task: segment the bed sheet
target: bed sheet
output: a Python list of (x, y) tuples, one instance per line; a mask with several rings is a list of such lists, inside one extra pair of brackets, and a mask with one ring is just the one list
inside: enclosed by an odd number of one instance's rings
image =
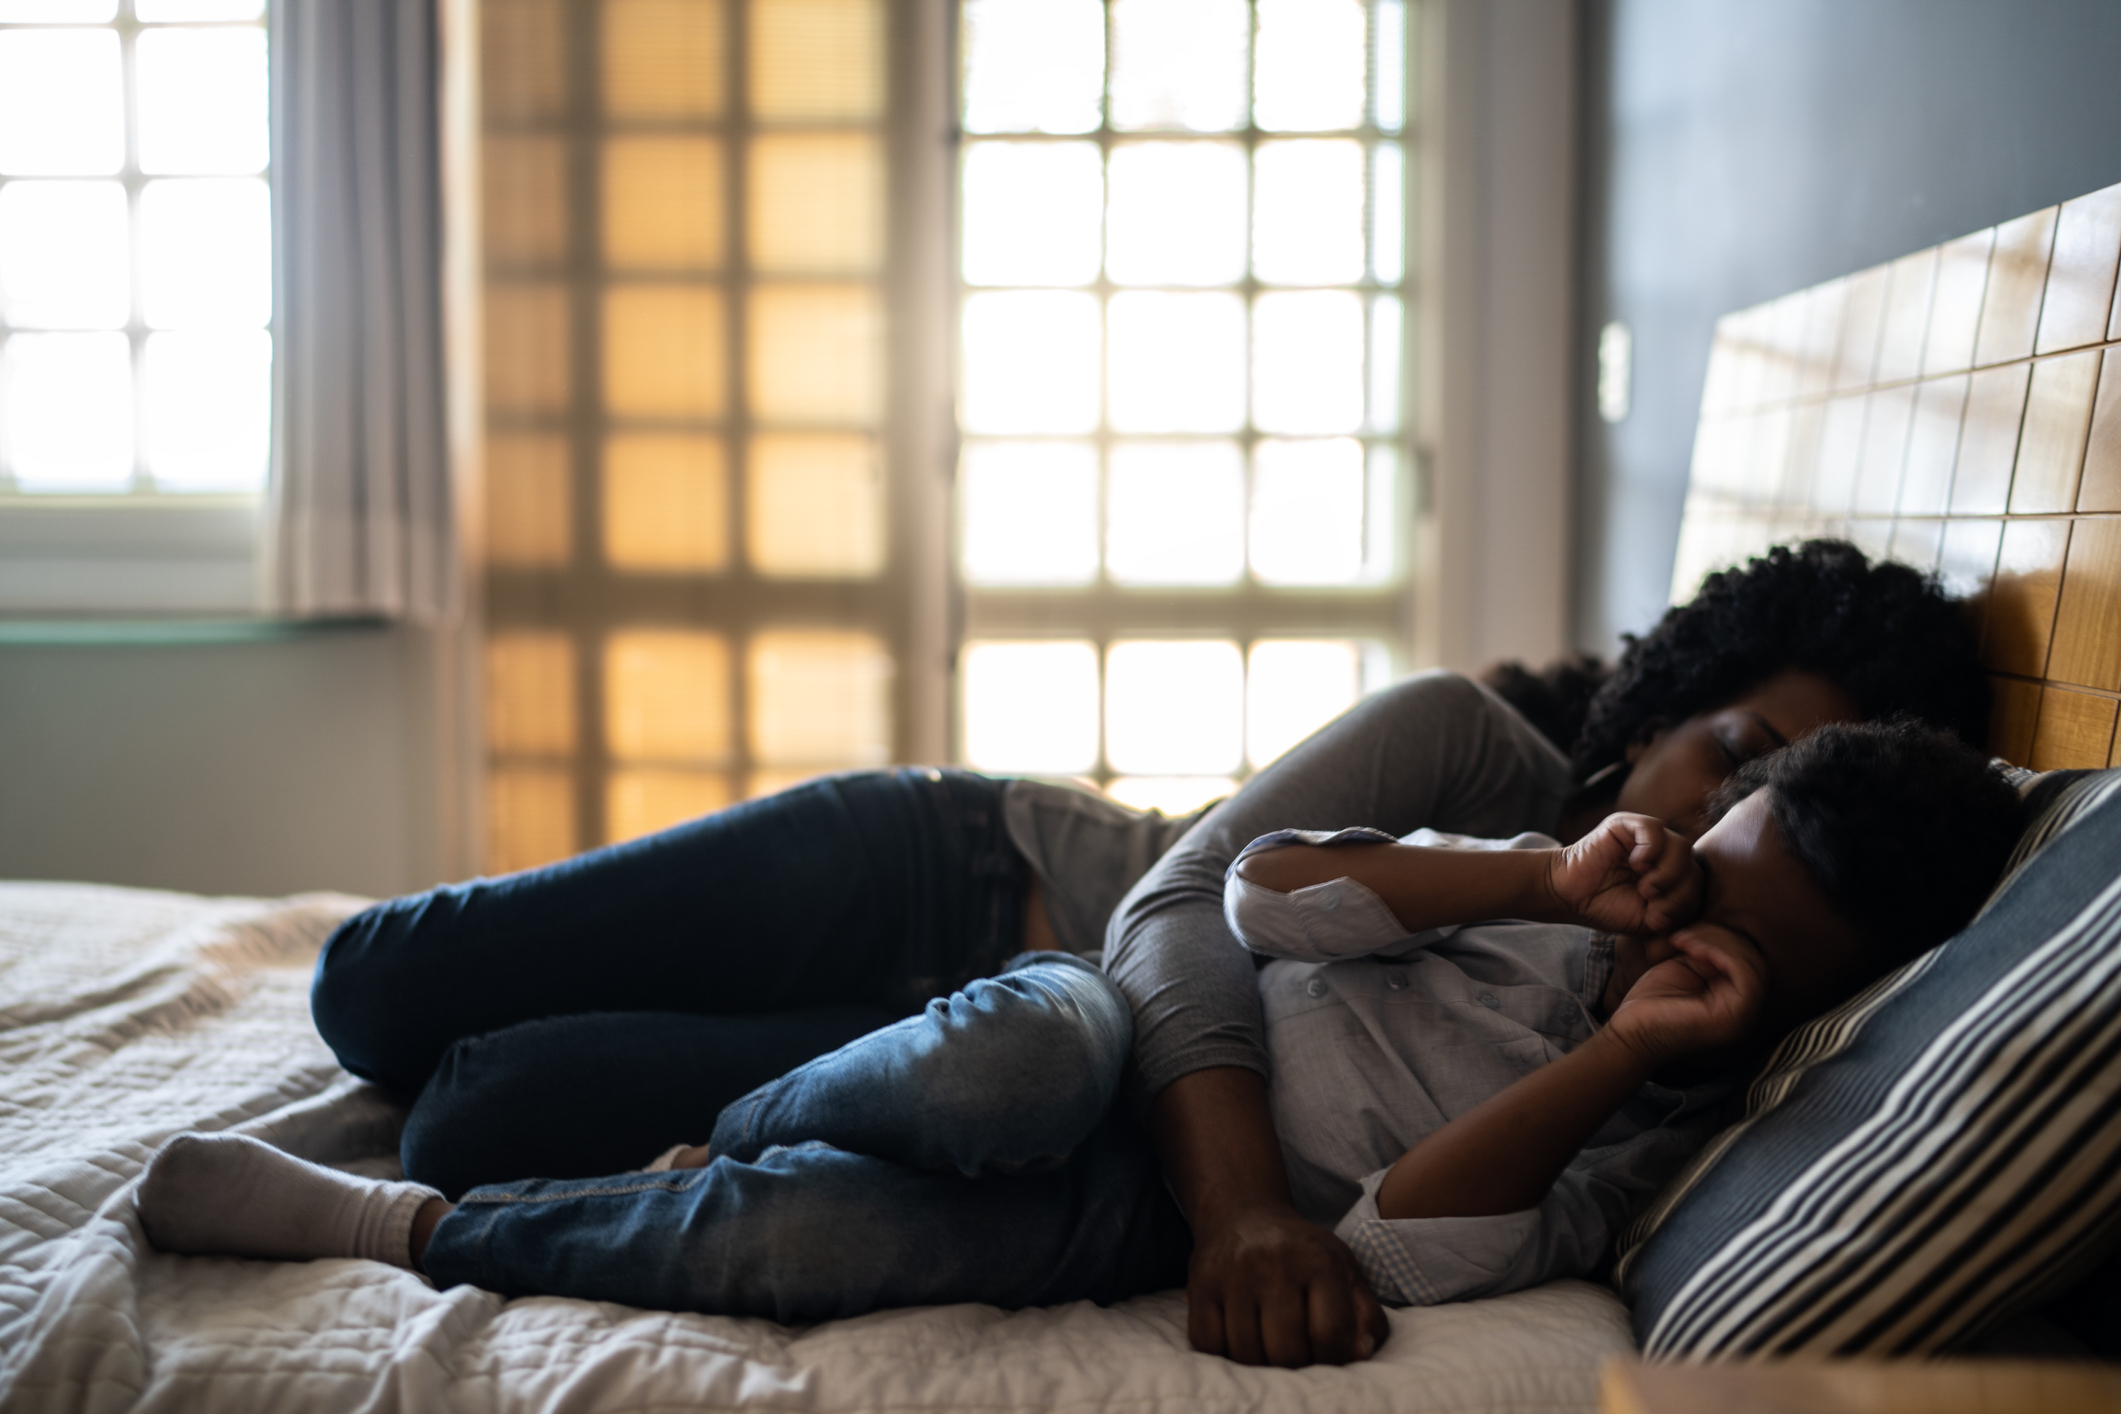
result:
[(188, 1129), (245, 1131), (317, 1161), (376, 1175), (394, 1174), (400, 1111), (336, 1065), (307, 1020), (306, 977), (318, 943), (360, 900), (325, 894), (279, 900), (221, 899), (83, 885), (0, 883), (0, 1408), (12, 1411), (348, 1411), (957, 1410), (1456, 1411), (1502, 1414), (1595, 1409), (1599, 1362), (1632, 1350), (1624, 1307), (1604, 1287), (1566, 1281), (1496, 1300), (1393, 1313), (1393, 1336), (1377, 1359), (1352, 1369), (1255, 1370), (1189, 1352), (1180, 1293), (1158, 1293), (1104, 1309), (1088, 1303), (1018, 1312), (968, 1305), (888, 1312), (807, 1329), (552, 1298), (509, 1301), (469, 1287), (438, 1292), (414, 1274), (371, 1262), (272, 1263), (163, 1256), (146, 1247), (132, 1210), (131, 1187), (146, 1159), (166, 1136)]

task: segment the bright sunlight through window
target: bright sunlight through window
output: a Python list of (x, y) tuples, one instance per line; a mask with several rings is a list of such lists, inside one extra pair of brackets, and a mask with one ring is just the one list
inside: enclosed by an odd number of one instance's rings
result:
[(959, 565), (969, 601), (959, 697), (963, 758), (982, 770), (1086, 778), (1126, 802), (1181, 812), (1227, 792), (1338, 713), (1389, 673), (1390, 593), (1402, 572), (1395, 527), (1404, 504), (1406, 8), (1400, 0), (968, 0), (964, 7)]
[(257, 492), (266, 480), (270, 432), (272, 278), (266, 33), (263, 0), (0, 0), (0, 493)]

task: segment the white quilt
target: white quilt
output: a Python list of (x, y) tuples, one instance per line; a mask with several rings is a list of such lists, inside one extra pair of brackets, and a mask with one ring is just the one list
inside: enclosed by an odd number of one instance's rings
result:
[(0, 884), (0, 1410), (288, 1411), (1013, 1410), (1591, 1411), (1600, 1361), (1632, 1350), (1624, 1307), (1603, 1287), (1567, 1281), (1497, 1300), (1393, 1313), (1393, 1337), (1377, 1358), (1353, 1369), (1255, 1370), (1188, 1351), (1180, 1293), (1011, 1313), (974, 1305), (889, 1312), (808, 1329), (551, 1298), (509, 1301), (469, 1287), (438, 1292), (415, 1274), (349, 1259), (292, 1264), (163, 1256), (146, 1247), (132, 1210), (132, 1182), (157, 1144), (176, 1131), (235, 1129), (353, 1171), (393, 1175), (400, 1112), (338, 1068), (307, 1021), (306, 978), (317, 944), (359, 900), (321, 895), (274, 901), (208, 898), (78, 885)]

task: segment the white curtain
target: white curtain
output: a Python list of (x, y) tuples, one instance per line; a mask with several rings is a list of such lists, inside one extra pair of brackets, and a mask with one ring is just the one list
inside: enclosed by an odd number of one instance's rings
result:
[(445, 421), (437, 19), (434, 0), (272, 0), (276, 353), (274, 460), (266, 537), (266, 589), (272, 611), (292, 617), (368, 615), (431, 621), (449, 617), (458, 605), (457, 543)]

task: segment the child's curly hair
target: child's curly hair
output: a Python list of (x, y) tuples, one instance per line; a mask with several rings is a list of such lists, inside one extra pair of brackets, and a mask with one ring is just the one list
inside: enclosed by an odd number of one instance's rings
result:
[(1624, 759), (1628, 746), (1660, 729), (1730, 702), (1779, 672), (1793, 668), (1817, 673), (1839, 685), (1869, 720), (1910, 713), (1980, 748), (1986, 741), (1990, 699), (1973, 631), (1959, 604), (1946, 596), (1934, 577), (1893, 562), (1874, 563), (1848, 541), (1822, 539), (1772, 549), (1741, 567), (1710, 575), (1693, 601), (1673, 608), (1645, 636), (1626, 635), (1620, 663), (1594, 692), (1585, 692), (1586, 660), (1572, 660), (1537, 678), (1515, 664), (1499, 665), (1483, 678), (1572, 754), (1578, 782)]

